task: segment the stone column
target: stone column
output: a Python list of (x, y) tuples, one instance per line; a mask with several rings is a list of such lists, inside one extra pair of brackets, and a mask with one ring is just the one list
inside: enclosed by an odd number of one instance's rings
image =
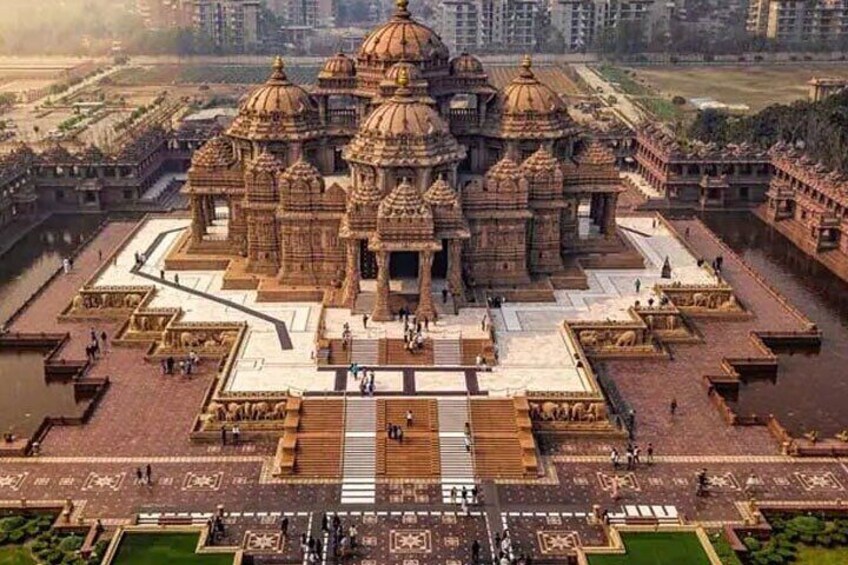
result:
[(376, 258), (378, 270), (376, 296), (372, 318), (375, 321), (391, 321), (393, 317), (388, 304), (389, 295), (390, 265), (390, 252), (380, 250), (376, 254)]
[(353, 308), (360, 289), (360, 240), (352, 239), (346, 242), (346, 255), (345, 278), (342, 297), (342, 302), (345, 307)]
[(432, 267), (434, 255), (432, 250), (426, 250), (419, 253), (419, 301), (416, 316), (420, 318), (425, 317), (433, 319), (435, 312), (432, 296)]
[(463, 286), (462, 277), (462, 266), (461, 261), (462, 241), (457, 239), (448, 240), (448, 263), (447, 282), (450, 292), (454, 295), (461, 295)]
[(603, 234), (608, 237), (614, 237), (616, 226), (615, 217), (615, 213), (617, 201), (617, 193), (610, 193), (605, 195), (604, 202)]
[(204, 214), (202, 207), (202, 196), (194, 194), (190, 198), (191, 218), (191, 237), (193, 243), (200, 243), (202, 240), (206, 232), (206, 226)]

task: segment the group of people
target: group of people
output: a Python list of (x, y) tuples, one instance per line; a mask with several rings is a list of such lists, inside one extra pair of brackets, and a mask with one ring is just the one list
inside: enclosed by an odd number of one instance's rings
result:
[[(496, 532), (494, 536), (494, 550), (497, 554), (496, 565), (532, 565), (532, 558), (524, 552), (518, 554), (512, 540), (511, 535), (508, 529), (504, 529), (503, 534)], [(472, 563), (479, 563), (479, 557), (474, 558), (474, 545), (472, 545)]]
[[(375, 390), (375, 373), (372, 369), (370, 372), (360, 366), (356, 363), (352, 363), (349, 368), (349, 370), (353, 377), (354, 381), (359, 381), (359, 387), (361, 396), (366, 396), (373, 397)], [(361, 379), (359, 375), (360, 370), (362, 374)]]
[(93, 362), (97, 359), (101, 352), (105, 352), (107, 345), (107, 335), (105, 331), (101, 331), (99, 335), (93, 326), (90, 330), (90, 343), (85, 347), (86, 357), (89, 362)]
[(405, 306), (400, 309), (400, 319), (402, 320), (404, 328), (403, 332), (405, 348), (410, 352), (414, 352), (423, 348), (425, 341), (423, 331), (429, 331), (429, 317), (423, 317), (423, 321), (416, 316), (412, 316), (410, 311)]
[(487, 303), (489, 307), (499, 308), (508, 301), (507, 300), (506, 297), (500, 296), (487, 296)]
[(142, 485), (152, 486), (153, 482), (152, 475), (152, 468), (150, 464), (147, 464), (144, 468), (138, 467), (135, 469), (136, 483)]
[(73, 268), (73, 257), (67, 257), (62, 260), (62, 264), (63, 272), (66, 274), (70, 273)]
[(222, 516), (218, 514), (211, 518), (207, 522), (207, 527), (209, 531), (209, 537), (211, 545), (214, 545), (225, 536), (225, 525)]
[[(626, 450), (626, 470), (634, 470), (641, 462), (642, 452), (640, 446), (628, 443)], [(614, 470), (619, 470), (621, 463), (620, 455), (617, 449), (613, 447), (610, 452), (610, 459)], [(653, 444), (649, 442), (646, 448), (646, 461), (648, 465), (652, 465), (654, 452)]]
[[(403, 441), (404, 433), (402, 426), (389, 422), (387, 425), (387, 435), (388, 439), (395, 440), (402, 445)], [(413, 414), (411, 410), (407, 410), (405, 417), (407, 430), (413, 426)]]
[(180, 375), (189, 377), (196, 371), (200, 361), (200, 357), (192, 350), (185, 359), (178, 361), (172, 356), (161, 359), (160, 364), (161, 371), (163, 375), (170, 375), (174, 374), (175, 368), (179, 370)]
[[(336, 559), (345, 559), (352, 556), (358, 547), (358, 531), (355, 523), (345, 528), (338, 515), (334, 513), (331, 517), (324, 513), (321, 522), (322, 533), (327, 535), (327, 556)], [(301, 535), (301, 548), (304, 556), (311, 563), (320, 562), (323, 548), (320, 540), (313, 540), (312, 536)], [(304, 542), (306, 546), (304, 552)]]
[(135, 264), (136, 267), (140, 267), (144, 265), (147, 259), (146, 255), (143, 253), (139, 252), (135, 252), (134, 254)]
[[(710, 265), (715, 276), (717, 281), (720, 282), (721, 280), (721, 274), (723, 267), (723, 255), (718, 255), (711, 261)], [(702, 267), (707, 261), (703, 258), (698, 258), (697, 263), (698, 267)]]
[(467, 515), (470, 513), (469, 509), (469, 505), (473, 504), (477, 505), (479, 501), (478, 487), (475, 485), (470, 489), (463, 485), (459, 491), (454, 485), (450, 492), (450, 501), (452, 505), (456, 505), (458, 501), (461, 507), (461, 511)]

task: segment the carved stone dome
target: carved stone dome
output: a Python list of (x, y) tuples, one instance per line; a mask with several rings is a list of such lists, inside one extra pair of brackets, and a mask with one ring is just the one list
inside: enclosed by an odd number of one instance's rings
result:
[(406, 72), (406, 79), (411, 83), (422, 79), (421, 73), (417, 66), (405, 61), (401, 61), (392, 65), (386, 72), (385, 76), (386, 80), (389, 80), (398, 85), (402, 73)]
[(350, 195), (350, 199), (351, 203), (359, 205), (375, 205), (379, 203), (382, 197), (382, 194), (374, 181), (370, 179), (363, 179), (356, 188), (353, 189)]
[(598, 140), (592, 140), (587, 145), (584, 150), (575, 155), (575, 161), (580, 165), (601, 165), (614, 166), (616, 162), (616, 157), (612, 150)]
[(541, 147), (527, 158), (521, 165), (521, 169), (529, 175), (540, 173), (550, 173), (559, 169), (559, 165), (555, 157), (545, 147)]
[(387, 63), (402, 60), (421, 64), (425, 67), (436, 66), (447, 61), (449, 56), (449, 50), (435, 31), (413, 19), (408, 9), (408, 0), (397, 0), (397, 9), (392, 18), (369, 34), (361, 45), (357, 54), (357, 60), (367, 60), (372, 64), (380, 62)]
[(340, 52), (326, 60), (323, 68), (319, 74), (319, 78), (350, 78), (355, 76), (356, 70), (354, 60), (343, 53), (344, 52)]
[(520, 73), (503, 90), (500, 95), (501, 126), (503, 134), (508, 137), (540, 138), (563, 136), (570, 124), (566, 106), (560, 96), (549, 87), (538, 80), (532, 69), (532, 62), (529, 56), (524, 56)]
[(457, 193), (444, 179), (441, 175), (427, 190), (423, 196), (425, 201), (432, 206), (458, 206), (459, 202), (459, 198)]
[(285, 137), (289, 139), (319, 134), (319, 119), (317, 106), (314, 101), (304, 89), (289, 81), (285, 73), (282, 57), (277, 57), (274, 62), (273, 71), (266, 83), (253, 91), (242, 104), (228, 134), (234, 137), (255, 140), (272, 140)]
[(194, 153), (191, 163), (193, 167), (214, 168), (223, 167), (228, 167), (234, 160), (234, 155), (231, 142), (223, 136), (217, 135), (209, 140)]
[(267, 151), (263, 150), (258, 156), (247, 164), (246, 170), (251, 173), (257, 175), (263, 174), (268, 175), (273, 175), (283, 170), (284, 166), (273, 154)]
[(450, 127), (432, 105), (412, 96), (406, 69), (402, 67), (398, 74), (397, 88), (394, 96), (376, 108), (363, 122), (357, 134), (345, 150), (345, 159), (378, 166), (428, 166), (463, 160), (466, 151), (450, 133)]
[(420, 192), (406, 179), (405, 179), (380, 203), (378, 216), (386, 218), (426, 218), (432, 216), (432, 211), (423, 198)]
[(485, 71), (482, 62), (477, 58), (465, 52), (464, 52), (450, 61), (450, 71), (451, 75), (460, 76), (473, 76), (485, 74)]

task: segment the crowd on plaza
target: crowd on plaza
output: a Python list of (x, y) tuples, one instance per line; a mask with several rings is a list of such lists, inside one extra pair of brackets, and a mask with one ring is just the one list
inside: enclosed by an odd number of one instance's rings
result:
[(86, 357), (89, 362), (93, 362), (98, 359), (101, 354), (106, 352), (107, 344), (107, 335), (105, 331), (97, 332), (93, 326), (90, 330), (90, 343), (85, 347)]
[(200, 358), (195, 351), (191, 350), (185, 359), (177, 361), (173, 356), (169, 356), (160, 360), (161, 375), (171, 375), (175, 374), (175, 370), (179, 371), (180, 375), (190, 378), (194, 371), (195, 373), (200, 362)]

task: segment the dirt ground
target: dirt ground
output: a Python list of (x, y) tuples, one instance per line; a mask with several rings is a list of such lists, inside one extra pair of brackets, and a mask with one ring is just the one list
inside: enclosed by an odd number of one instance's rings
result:
[(807, 98), (807, 81), (814, 77), (834, 76), (848, 78), (848, 65), (799, 63), (798, 65), (740, 66), (666, 67), (634, 68), (639, 77), (646, 80), (656, 89), (668, 96), (680, 95), (687, 99), (702, 97), (709, 97), (726, 104), (747, 104), (755, 112), (771, 104), (780, 103), (784, 104)]

